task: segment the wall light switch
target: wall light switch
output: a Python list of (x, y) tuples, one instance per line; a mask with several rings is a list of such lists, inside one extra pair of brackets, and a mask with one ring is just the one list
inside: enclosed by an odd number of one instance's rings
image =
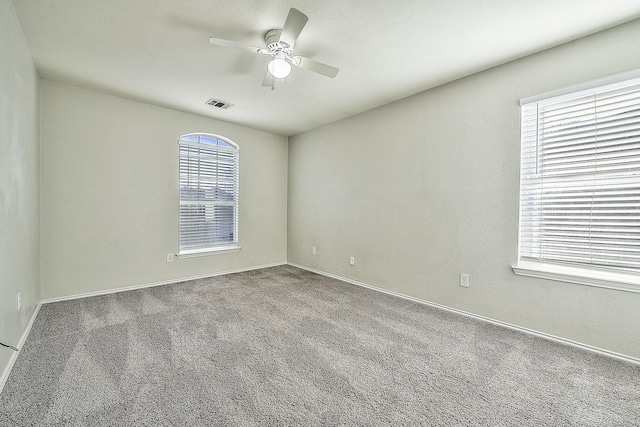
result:
[(312, 254), (315, 255), (317, 254), (317, 250), (315, 246), (313, 246), (312, 249)]
[(355, 258), (356, 257), (352, 256), (350, 258), (349, 264), (350, 262), (350, 265), (354, 266), (355, 264)]
[(172, 263), (174, 260), (174, 254), (172, 253), (167, 253), (166, 256), (166, 262), (168, 263)]
[(460, 286), (465, 287), (469, 287), (470, 283), (470, 278), (469, 274), (460, 274), (460, 280), (459, 282)]

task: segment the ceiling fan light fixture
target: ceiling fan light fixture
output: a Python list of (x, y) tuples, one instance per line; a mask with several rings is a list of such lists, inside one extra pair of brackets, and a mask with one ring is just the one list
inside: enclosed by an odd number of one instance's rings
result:
[(292, 68), (288, 61), (282, 57), (277, 55), (275, 58), (268, 63), (268, 71), (276, 78), (286, 78), (291, 72)]
[(264, 36), (266, 47), (259, 47), (246, 45), (234, 41), (210, 37), (209, 41), (212, 45), (247, 50), (253, 53), (272, 56), (267, 66), (267, 71), (264, 75), (262, 86), (273, 88), (275, 79), (283, 79), (289, 76), (292, 71), (292, 65), (332, 78), (338, 74), (339, 69), (301, 56), (294, 56), (294, 47), (298, 37), (308, 21), (308, 17), (297, 9), (291, 8), (287, 16), (284, 26), (280, 29), (269, 29)]

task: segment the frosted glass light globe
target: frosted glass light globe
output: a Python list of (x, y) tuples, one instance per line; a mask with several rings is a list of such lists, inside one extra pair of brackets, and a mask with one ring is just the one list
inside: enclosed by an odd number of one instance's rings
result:
[(268, 71), (276, 78), (284, 78), (288, 76), (291, 72), (292, 68), (290, 64), (283, 58), (276, 57), (268, 63)]

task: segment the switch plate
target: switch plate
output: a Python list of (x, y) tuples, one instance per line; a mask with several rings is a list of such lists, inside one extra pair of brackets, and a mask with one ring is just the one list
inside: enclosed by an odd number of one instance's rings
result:
[(459, 282), (460, 286), (465, 287), (469, 287), (470, 283), (470, 278), (469, 274), (460, 273), (460, 280)]
[(312, 254), (315, 255), (317, 254), (317, 250), (315, 246), (313, 246), (312, 249)]
[(167, 253), (166, 256), (166, 262), (168, 263), (172, 263), (174, 260), (174, 254), (172, 253)]
[(349, 264), (353, 266), (355, 265), (355, 258), (356, 257), (352, 256), (350, 258)]

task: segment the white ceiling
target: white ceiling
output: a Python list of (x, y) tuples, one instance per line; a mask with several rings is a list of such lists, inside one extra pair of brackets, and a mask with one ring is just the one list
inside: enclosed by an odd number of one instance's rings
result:
[[(290, 136), (491, 67), (583, 36), (640, 17), (640, 2), (635, 0), (207, 0), (13, 0), (41, 77), (129, 98)], [(261, 86), (269, 56), (209, 45), (208, 38), (212, 36), (264, 47), (264, 33), (271, 28), (281, 28), (291, 6), (300, 10), (310, 17), (296, 44), (295, 53), (340, 68), (340, 73), (332, 79), (298, 68), (273, 91)], [(231, 109), (221, 110), (204, 104), (211, 97), (235, 104)]]

